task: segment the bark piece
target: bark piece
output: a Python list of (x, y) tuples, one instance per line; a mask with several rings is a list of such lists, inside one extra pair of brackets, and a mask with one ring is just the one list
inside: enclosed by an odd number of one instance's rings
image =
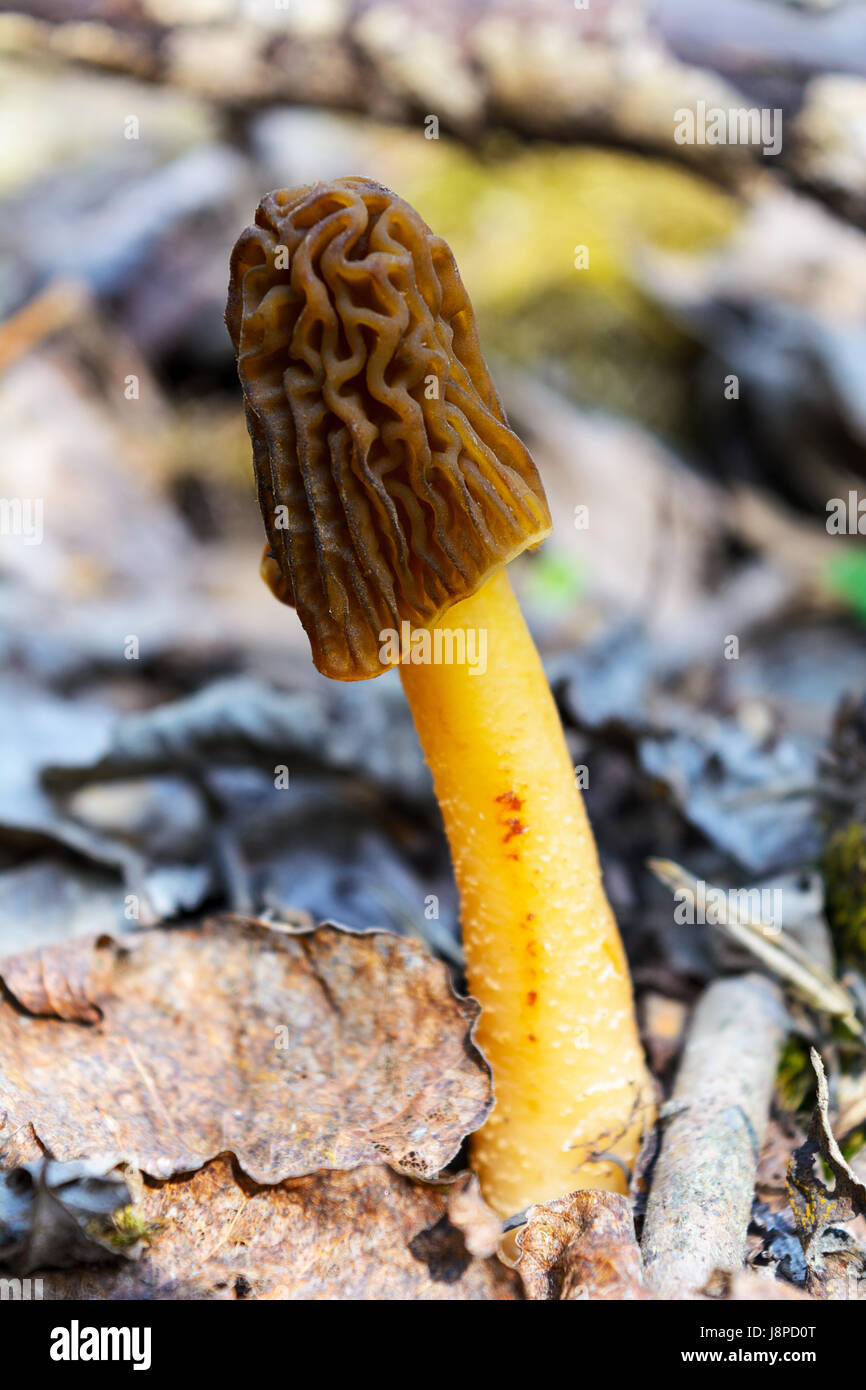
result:
[(790, 1283), (775, 1277), (771, 1271), (745, 1269), (733, 1273), (729, 1271), (715, 1271), (704, 1292), (710, 1297), (732, 1302), (798, 1301), (812, 1302), (810, 1296)]
[[(810, 1274), (821, 1279), (827, 1274), (825, 1255), (841, 1256), (835, 1263), (850, 1266), (850, 1270), (833, 1271), (862, 1280), (866, 1266), (864, 1252), (846, 1231), (836, 1229), (837, 1223), (847, 1223), (859, 1215), (866, 1215), (866, 1185), (845, 1160), (831, 1129), (828, 1112), (829, 1098), (827, 1082), (822, 1060), (813, 1047), (811, 1057), (817, 1080), (817, 1101), (805, 1142), (795, 1150), (788, 1168), (787, 1187), (796, 1226)], [(829, 1168), (834, 1181), (831, 1189), (815, 1173), (815, 1160), (818, 1155)]]

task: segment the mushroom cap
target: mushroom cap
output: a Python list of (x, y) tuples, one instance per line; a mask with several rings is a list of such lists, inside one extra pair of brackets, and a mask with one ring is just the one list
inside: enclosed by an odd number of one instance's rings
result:
[(378, 675), (391, 663), (380, 656), (385, 633), (401, 630), (401, 623), (430, 628), (451, 605), (475, 592), (495, 570), (549, 534), (551, 522), (543, 487), (528, 451), (509, 427), (480, 350), (474, 314), (449, 247), (402, 198), (365, 178), (346, 178), (266, 195), (233, 250), (226, 320), (236, 352), (253, 452), (259, 500), (268, 537), (261, 573), (279, 600), (295, 606), (311, 643), (314, 663), (327, 676), (350, 681)]

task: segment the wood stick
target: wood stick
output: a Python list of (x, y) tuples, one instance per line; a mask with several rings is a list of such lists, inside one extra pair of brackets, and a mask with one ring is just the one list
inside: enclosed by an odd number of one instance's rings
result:
[(778, 1059), (788, 1025), (780, 986), (765, 976), (752, 973), (713, 982), (695, 1010), (671, 1102), (648, 1201), (642, 1244), (647, 1287), (659, 1298), (683, 1298), (698, 1293), (714, 1269), (737, 1270), (742, 1266), (760, 1148), (765, 1134)]

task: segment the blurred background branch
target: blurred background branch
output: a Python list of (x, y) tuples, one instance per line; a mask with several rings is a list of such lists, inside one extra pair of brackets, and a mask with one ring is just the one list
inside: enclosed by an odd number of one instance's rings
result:
[[(699, 7), (686, 0), (470, 0), (220, 0), (34, 0), (28, 4), (3, 3), (0, 44), (8, 52), (66, 60), (176, 86), (235, 112), (270, 104), (305, 105), (416, 126), (435, 115), (442, 132), (475, 145), (496, 132), (528, 139), (602, 143), (666, 156), (729, 184), (776, 162), (790, 180), (861, 224), (866, 216), (866, 12), (859, 4), (797, 5), (778, 0), (731, 0)], [(724, 108), (770, 107), (782, 111), (784, 138), (781, 154), (767, 158), (757, 146), (677, 143), (672, 112), (698, 103)]]

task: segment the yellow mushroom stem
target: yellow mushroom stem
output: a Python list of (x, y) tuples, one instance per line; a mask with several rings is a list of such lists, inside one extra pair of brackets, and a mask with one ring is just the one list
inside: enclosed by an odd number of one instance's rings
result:
[(602, 886), (597, 853), (550, 688), (504, 568), (471, 597), (452, 606), (432, 631), (464, 629), (472, 662), (445, 664), (450, 645), (441, 637), (428, 648), (433, 664), (401, 664), (399, 669), (443, 815), (459, 889), (469, 988), (483, 1007), (476, 1037), (492, 1068), (497, 1103), (489, 1119), (474, 1138), (473, 1159), (487, 1200), (503, 1216), (582, 1187), (626, 1191), (626, 1171), (635, 1159), (642, 1129), (651, 1118), (651, 1092), (637, 1032), (629, 973), (618, 930)]

